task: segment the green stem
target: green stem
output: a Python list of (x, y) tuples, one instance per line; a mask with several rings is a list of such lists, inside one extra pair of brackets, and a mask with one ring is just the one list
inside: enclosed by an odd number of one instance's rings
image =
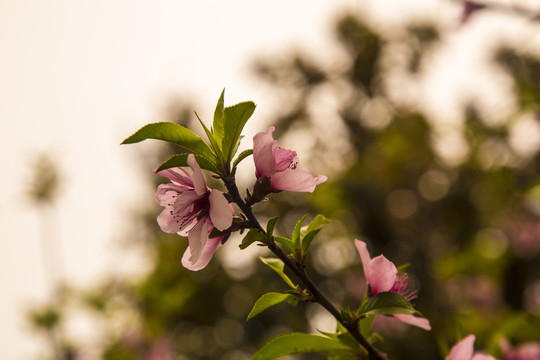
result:
[(361, 335), (356, 322), (349, 322), (344, 320), (339, 311), (319, 289), (311, 279), (303, 267), (299, 265), (289, 258), (275, 242), (272, 238), (268, 238), (265, 230), (254, 215), (250, 204), (248, 205), (242, 198), (239, 193), (234, 177), (228, 177), (223, 179), (229, 193), (234, 203), (236, 203), (247, 218), (251, 228), (255, 228), (261, 231), (266, 237), (266, 244), (271, 251), (298, 277), (309, 291), (313, 297), (314, 301), (318, 303), (322, 306), (357, 340), (360, 345), (366, 349), (370, 360), (386, 360), (385, 355), (380, 352)]

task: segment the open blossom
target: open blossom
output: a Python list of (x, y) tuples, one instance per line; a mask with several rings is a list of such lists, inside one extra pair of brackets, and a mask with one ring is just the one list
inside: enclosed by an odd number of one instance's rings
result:
[(321, 175), (314, 177), (308, 172), (298, 168), (299, 161), (296, 152), (278, 147), (278, 141), (273, 139), (272, 133), (275, 129), (272, 125), (267, 131), (256, 134), (253, 139), (253, 153), (257, 178), (266, 177), (270, 179), (270, 189), (275, 190), (282, 190), (300, 192), (314, 192), (315, 186), (326, 181), (328, 177)]
[(206, 185), (202, 171), (193, 154), (189, 154), (187, 162), (192, 170), (192, 176), (184, 168), (173, 168), (160, 171), (156, 174), (170, 179), (171, 183), (159, 185), (155, 196), (156, 200), (164, 209), (157, 219), (162, 231), (169, 233), (177, 233), (182, 236), (188, 236), (189, 246), (182, 259), (182, 265), (191, 270), (198, 270), (207, 265), (218, 246), (222, 237), (209, 238), (210, 233), (214, 227), (221, 231), (228, 229), (232, 223), (233, 211), (224, 194), (217, 190), (212, 190)]
[(530, 342), (524, 343), (514, 348), (511, 345), (506, 339), (501, 339), (500, 344), (501, 349), (503, 353), (503, 360), (540, 360), (540, 342)]
[[(409, 289), (408, 284), (408, 276), (404, 273), (398, 273), (396, 266), (382, 255), (376, 257), (371, 259), (366, 243), (356, 238), (355, 245), (360, 255), (366, 281), (370, 287), (372, 296), (382, 292), (394, 292), (401, 295), (410, 301), (416, 298), (416, 292)], [(431, 330), (430, 322), (427, 319), (405, 314), (394, 314), (393, 317), (401, 321), (421, 328), (427, 330)]]
[(492, 356), (481, 353), (474, 353), (474, 348), (475, 336), (471, 334), (467, 336), (455, 345), (451, 350), (449, 354), (444, 360), (497, 360)]

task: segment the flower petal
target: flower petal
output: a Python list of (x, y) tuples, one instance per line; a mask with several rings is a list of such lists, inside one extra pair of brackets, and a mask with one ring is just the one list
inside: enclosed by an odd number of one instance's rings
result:
[(360, 255), (364, 273), (365, 278), (369, 285), (371, 277), (369, 265), (371, 261), (371, 258), (365, 242), (358, 239), (355, 239), (355, 245)]
[(372, 290), (372, 295), (375, 295), (381, 292), (389, 291), (393, 286), (396, 280), (397, 276), (397, 269), (393, 263), (387, 259), (383, 255), (379, 255), (371, 260), (369, 264), (369, 268), (368, 272), (370, 277), (369, 281), (366, 276), (366, 279)]
[(259, 178), (264, 176), (271, 177), (275, 172), (275, 164), (276, 164), (273, 151), (277, 148), (278, 141), (273, 139), (272, 133), (275, 129), (275, 127), (271, 126), (264, 132), (260, 132), (255, 135), (253, 139), (253, 155), (256, 171), (256, 177)]
[(222, 231), (227, 229), (232, 225), (233, 215), (231, 207), (228, 202), (223, 193), (217, 190), (212, 190), (209, 196), (210, 208), (210, 213), (209, 211), (210, 218), (213, 224), (217, 229)]
[(313, 192), (316, 186), (317, 185), (326, 181), (328, 177), (324, 176), (313, 177), (308, 171), (296, 169), (290, 169), (290, 168), (280, 172), (275, 173), (271, 178), (271, 189), (300, 192)]
[[(495, 360), (497, 359), (492, 356), (487, 354), (483, 354), (482, 353), (478, 354), (475, 354), (472, 358), (471, 360)], [(529, 358), (532, 360), (533, 360), (533, 358)], [(528, 357), (527, 359), (529, 359)]]
[(180, 224), (176, 220), (171, 214), (173, 208), (172, 206), (170, 207), (165, 207), (158, 217), (157, 216), (157, 221), (159, 225), (162, 230), (163, 231), (167, 233), (176, 233), (180, 231)]
[(473, 357), (474, 348), (475, 336), (471, 334), (466, 337), (462, 340), (456, 344), (454, 346), (451, 350), (450, 354), (444, 360), (469, 360)]
[(183, 169), (179, 167), (171, 168), (163, 170), (157, 173), (157, 175), (165, 177), (171, 180), (175, 185), (179, 185), (185, 188), (193, 189), (193, 181), (191, 176)]
[(431, 330), (431, 326), (428, 319), (405, 314), (394, 314), (393, 317), (399, 320), (408, 324), (416, 326), (428, 331)]
[(208, 190), (204, 178), (202, 171), (195, 158), (194, 154), (189, 154), (187, 161), (189, 165), (193, 171), (193, 184), (195, 191), (197, 195), (201, 195), (205, 194)]
[(221, 240), (224, 236), (220, 236), (215, 238), (209, 238), (206, 243), (199, 257), (195, 261), (191, 261), (192, 256), (190, 247), (188, 246), (182, 257), (182, 265), (186, 268), (193, 271), (197, 271), (207, 266), (207, 265), (213, 256), (214, 253), (221, 244)]
[(203, 250), (208, 238), (208, 226), (207, 222), (208, 218), (206, 217), (199, 220), (197, 224), (189, 231), (188, 235), (189, 245), (191, 256), (188, 260), (192, 263), (197, 262)]

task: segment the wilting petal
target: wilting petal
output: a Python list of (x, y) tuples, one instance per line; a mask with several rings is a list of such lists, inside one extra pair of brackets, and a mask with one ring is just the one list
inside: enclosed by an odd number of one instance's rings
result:
[(195, 226), (190, 230), (188, 234), (189, 246), (191, 254), (189, 261), (193, 263), (197, 262), (203, 250), (208, 238), (208, 230), (207, 217), (199, 220)]
[(382, 254), (377, 257), (372, 259), (369, 264), (369, 271), (368, 269), (369, 279), (366, 275), (366, 279), (372, 290), (372, 295), (376, 295), (378, 293), (388, 291), (392, 288), (396, 280), (397, 274), (397, 270), (394, 264), (383, 256)]
[(184, 254), (182, 260), (182, 265), (189, 270), (196, 271), (200, 270), (206, 266), (212, 258), (214, 253), (221, 244), (221, 240), (224, 236), (220, 236), (215, 238), (209, 238), (206, 243), (198, 259), (193, 262), (189, 261), (192, 257), (189, 245)]
[(454, 346), (451, 350), (450, 354), (444, 360), (469, 360), (473, 357), (474, 348), (475, 336), (471, 334), (466, 337), (462, 340), (456, 344)]
[(232, 222), (233, 216), (232, 210), (227, 200), (224, 195), (220, 191), (216, 190), (212, 190), (209, 196), (210, 208), (210, 218), (212, 222), (217, 229), (222, 231), (227, 229), (231, 226)]
[(280, 172), (275, 173), (271, 178), (271, 189), (300, 192), (313, 192), (316, 186), (317, 185), (326, 181), (328, 177), (324, 176), (319, 176), (315, 178), (308, 171), (296, 169), (290, 169), (290, 168)]
[(408, 324), (416, 326), (428, 331), (431, 330), (431, 326), (428, 319), (423, 318), (414, 316), (413, 315), (399, 314), (394, 314), (393, 317), (399, 320)]
[(204, 178), (202, 171), (195, 158), (194, 154), (189, 154), (187, 161), (189, 165), (193, 171), (193, 184), (195, 191), (197, 195), (201, 195), (205, 194), (208, 190)]
[(274, 149), (277, 148), (277, 141), (272, 138), (272, 132), (276, 129), (272, 126), (267, 129), (267, 132), (261, 132), (256, 134), (253, 139), (253, 155), (256, 171), (257, 178), (264, 176), (270, 177), (274, 175), (276, 163), (274, 156)]

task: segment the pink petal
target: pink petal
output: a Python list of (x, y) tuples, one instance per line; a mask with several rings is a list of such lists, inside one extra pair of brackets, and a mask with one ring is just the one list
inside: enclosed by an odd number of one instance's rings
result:
[(210, 218), (214, 226), (218, 229), (222, 231), (227, 229), (232, 225), (233, 214), (230, 206), (227, 200), (224, 195), (220, 191), (216, 190), (212, 190), (209, 196), (210, 208)]
[(276, 148), (273, 152), (274, 159), (275, 163), (275, 171), (280, 172), (285, 170), (290, 167), (291, 163), (293, 163), (297, 165), (299, 161), (295, 151), (285, 149), (281, 148)]
[(366, 243), (358, 239), (355, 239), (355, 245), (360, 255), (364, 273), (364, 275), (369, 285), (370, 281), (371, 275), (370, 273), (370, 269), (369, 265), (371, 261), (371, 259)]
[(396, 280), (397, 274), (397, 269), (393, 263), (387, 259), (383, 255), (379, 255), (379, 256), (371, 260), (369, 264), (369, 269), (368, 271), (370, 278), (365, 277), (372, 290), (372, 295), (376, 295), (378, 293), (388, 291), (392, 288)]
[(267, 132), (260, 132), (255, 135), (253, 139), (253, 155), (256, 171), (257, 178), (265, 176), (269, 177), (274, 175), (275, 171), (275, 166), (274, 149), (277, 148), (277, 141), (272, 138), (272, 132), (276, 129), (272, 126), (267, 129)]
[(428, 319), (423, 318), (414, 316), (413, 315), (399, 314), (394, 314), (393, 317), (405, 323), (416, 326), (428, 331), (431, 330), (431, 326)]
[(179, 185), (185, 188), (185, 187), (189, 188), (193, 188), (193, 181), (191, 176), (183, 169), (178, 167), (176, 168), (172, 168), (163, 170), (156, 173), (160, 176), (166, 177), (172, 181), (175, 185)]
[(206, 185), (202, 171), (195, 158), (194, 154), (189, 154), (187, 161), (189, 165), (193, 171), (193, 184), (195, 191), (198, 195), (202, 195), (206, 193), (208, 189)]
[(189, 245), (191, 256), (188, 260), (192, 263), (198, 262), (197, 261), (201, 255), (201, 254), (208, 239), (208, 229), (207, 218), (202, 218), (198, 222), (188, 234)]
[(450, 354), (444, 360), (469, 360), (473, 357), (474, 348), (475, 336), (471, 334), (466, 337), (462, 340), (456, 344), (454, 346), (451, 350)]
[[(486, 354), (475, 354), (472, 358), (471, 360), (497, 360), (497, 359), (490, 355)], [(533, 359), (531, 358), (531, 360), (535, 360)]]
[(328, 177), (324, 176), (319, 176), (315, 178), (308, 171), (296, 169), (290, 169), (290, 168), (280, 172), (275, 173), (271, 178), (271, 188), (275, 190), (280, 190), (300, 192), (313, 192), (316, 186), (317, 185), (326, 181)]
[(180, 225), (176, 220), (170, 213), (172, 209), (172, 207), (165, 207), (158, 217), (157, 221), (162, 231), (166, 232), (167, 233), (176, 233), (180, 231)]
[(192, 256), (189, 245), (184, 254), (182, 260), (182, 265), (189, 270), (196, 271), (200, 270), (206, 266), (212, 258), (214, 253), (221, 244), (221, 240), (224, 236), (220, 236), (215, 238), (209, 238), (204, 247), (198, 259), (193, 262), (189, 260), (193, 257)]

